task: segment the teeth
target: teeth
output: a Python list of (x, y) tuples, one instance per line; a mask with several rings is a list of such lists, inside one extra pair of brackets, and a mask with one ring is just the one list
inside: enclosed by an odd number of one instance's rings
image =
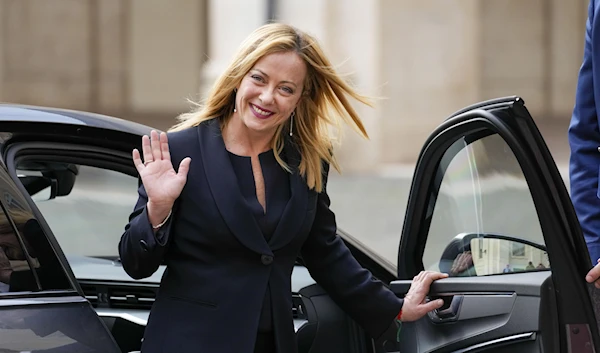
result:
[(253, 110), (260, 114), (266, 116), (271, 114), (272, 113), (263, 110), (254, 105), (252, 105)]

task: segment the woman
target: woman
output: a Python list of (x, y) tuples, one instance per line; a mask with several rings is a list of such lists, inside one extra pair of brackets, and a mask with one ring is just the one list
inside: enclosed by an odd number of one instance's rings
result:
[(441, 306), (441, 301), (424, 302), (432, 280), (446, 277), (440, 273), (424, 272), (417, 277), (403, 302), (358, 264), (336, 233), (336, 224), (326, 189), (329, 164), (336, 166), (327, 127), (345, 121), (366, 137), (363, 125), (346, 96), (367, 102), (336, 74), (315, 40), (306, 34), (284, 24), (268, 24), (258, 29), (244, 42), (230, 65), (217, 81), (204, 106), (184, 116), (168, 135), (152, 132), (150, 137), (143, 136), (143, 163), (139, 151), (133, 150), (133, 160), (144, 184), (139, 190), (139, 198), (119, 245), (123, 266), (131, 277), (139, 279), (152, 275), (163, 261), (167, 266), (160, 289), (149, 318), (142, 349), (143, 353), (162, 352), (285, 352), (296, 352), (291, 307), (291, 273), (296, 259), (301, 256), (314, 279), (328, 291), (332, 298), (374, 337), (381, 335), (398, 315), (402, 321), (414, 320)]

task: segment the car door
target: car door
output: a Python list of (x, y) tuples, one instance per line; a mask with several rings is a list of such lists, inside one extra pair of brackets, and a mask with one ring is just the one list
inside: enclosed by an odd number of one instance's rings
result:
[[(12, 111), (19, 121), (6, 124), (3, 136), (7, 137), (2, 149), (3, 160), (8, 173), (7, 180), (14, 184), (14, 189), (21, 201), (39, 221), (39, 228), (58, 250), (64, 267), (68, 270), (81, 306), (85, 305), (90, 315), (101, 327), (119, 352), (139, 351), (149, 310), (154, 300), (163, 269), (144, 281), (134, 281), (123, 271), (118, 254), (118, 242), (133, 206), (137, 200), (138, 178), (131, 159), (131, 149), (141, 147), (141, 133), (149, 133), (149, 128), (112, 118), (67, 111), (54, 111), (50, 115), (38, 111), (35, 121), (30, 121), (27, 110)], [(63, 116), (72, 118), (65, 123)], [(63, 120), (57, 121), (58, 113)]]
[(567, 191), (556, 166), (522, 99), (510, 97), (474, 105), (458, 112), (444, 122), (431, 134), (420, 153), (411, 188), (398, 256), (398, 281), (392, 282), (391, 287), (400, 297), (406, 293), (411, 278), (424, 269), (449, 273), (450, 277), (433, 284), (428, 298), (444, 298), (445, 305), (416, 322), (403, 325), (400, 335), (400, 352), (599, 352), (600, 344), (596, 319), (598, 290), (585, 282), (584, 277), (591, 265), (583, 237)]
[[(78, 285), (60, 248), (44, 229), (39, 218), (16, 183), (12, 180), (5, 166), (1, 163), (0, 168), (0, 352), (121, 352), (103, 322), (98, 317), (88, 301), (84, 298)], [(0, 145), (6, 142), (7, 135), (3, 134)]]

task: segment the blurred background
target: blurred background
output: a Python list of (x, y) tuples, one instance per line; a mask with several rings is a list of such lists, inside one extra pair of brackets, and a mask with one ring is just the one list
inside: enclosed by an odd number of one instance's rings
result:
[(191, 108), (186, 99), (199, 100), (226, 65), (241, 41), (255, 28), (269, 21), (290, 23), (316, 36), (333, 62), (362, 93), (378, 98), (374, 108), (358, 106), (371, 138), (368, 142), (348, 132), (337, 152), (344, 174), (332, 176), (330, 191), (340, 226), (361, 239), (394, 263), (415, 161), (427, 136), (445, 117), (465, 106), (483, 100), (509, 95), (521, 95), (538, 125), (563, 173), (568, 159), (567, 129), (573, 106), (578, 69), (581, 63), (588, 0), (170, 0), (0, 0), (0, 101), (67, 108), (102, 113), (166, 129), (175, 123), (175, 116)]

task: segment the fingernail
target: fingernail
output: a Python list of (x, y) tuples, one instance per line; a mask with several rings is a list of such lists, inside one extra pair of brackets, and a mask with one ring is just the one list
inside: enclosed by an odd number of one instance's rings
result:
[(445, 303), (444, 302), (442, 299), (438, 299), (437, 301), (436, 299), (437, 305), (441, 306)]

